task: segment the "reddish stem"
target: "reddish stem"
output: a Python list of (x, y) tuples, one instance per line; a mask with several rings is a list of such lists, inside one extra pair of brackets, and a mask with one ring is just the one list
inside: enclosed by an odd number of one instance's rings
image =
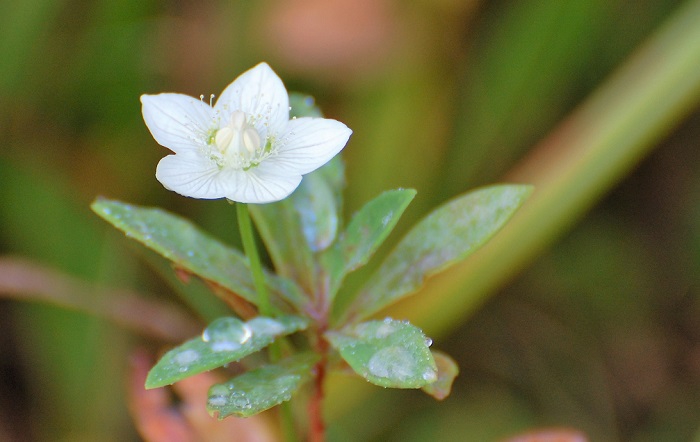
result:
[(324, 395), (323, 383), (324, 383), (326, 367), (325, 354), (322, 360), (316, 365), (315, 369), (314, 392), (310, 400), (308, 407), (310, 425), (309, 432), (309, 442), (325, 442), (325, 425), (322, 407)]
[(327, 368), (327, 356), (329, 348), (329, 344), (323, 336), (328, 327), (329, 304), (327, 295), (328, 291), (328, 279), (325, 275), (321, 275), (319, 288), (314, 310), (310, 316), (315, 319), (317, 324), (315, 345), (317, 354), (319, 354), (321, 358), (315, 367), (314, 391), (309, 401), (308, 407), (309, 423), (309, 442), (325, 442), (325, 423), (323, 415), (324, 384)]

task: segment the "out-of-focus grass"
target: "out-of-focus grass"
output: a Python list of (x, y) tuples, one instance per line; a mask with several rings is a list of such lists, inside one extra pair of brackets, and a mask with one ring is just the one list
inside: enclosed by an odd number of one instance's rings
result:
[[(0, 251), (28, 257), (91, 281), (171, 294), (123, 248), (113, 245), (120, 239), (88, 211), (88, 204), (96, 194), (169, 208), (189, 216), (232, 243), (234, 214), (228, 204), (185, 200), (162, 189), (152, 177), (156, 162), (166, 153), (149, 136), (140, 118), (139, 94), (178, 90), (195, 95), (217, 93), (242, 70), (266, 59), (292, 87), (314, 95), (328, 115), (344, 120), (355, 132), (345, 155), (348, 165), (347, 212), (389, 187), (416, 187), (420, 192), (397, 230), (404, 230), (433, 206), (470, 187), (497, 181), (581, 102), (673, 11), (685, 2), (666, 0), (463, 2), (445, 0), (415, 2), (290, 0), (289, 5), (312, 19), (280, 28), (288, 8), (277, 2), (14, 2), (0, 18)], [(693, 117), (565, 238), (471, 318), (448, 327), (452, 335), (434, 343), (455, 355), (463, 369), (452, 397), (439, 405), (416, 392), (380, 390), (351, 416), (337, 416), (333, 440), (418, 440), (492, 440), (531, 426), (562, 425), (580, 427), (597, 440), (688, 440), (696, 429), (700, 396), (697, 348), (700, 339), (696, 293), (699, 244), (698, 118)], [(17, 356), (0, 360), (0, 406), (15, 423), (0, 419), (0, 432), (6, 427), (27, 440), (135, 440), (120, 392), (131, 338), (100, 321), (52, 308), (1, 301), (0, 330), (13, 338), (0, 341), (0, 352)], [(387, 31), (371, 41), (358, 36), (378, 19)], [(367, 45), (344, 51), (352, 38), (332, 39), (338, 28)], [(320, 57), (328, 49), (347, 56)], [(361, 280), (367, 273), (358, 272), (350, 282)], [(681, 114), (667, 128), (680, 124)]]

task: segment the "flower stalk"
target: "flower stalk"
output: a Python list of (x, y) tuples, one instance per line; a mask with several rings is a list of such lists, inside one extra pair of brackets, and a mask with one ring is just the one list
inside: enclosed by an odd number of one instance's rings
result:
[(237, 211), (237, 218), (244, 251), (248, 259), (253, 278), (253, 282), (258, 296), (258, 303), (259, 313), (263, 316), (272, 316), (273, 313), (265, 280), (259, 255), (254, 237), (251, 219), (247, 204), (242, 203), (235, 204)]

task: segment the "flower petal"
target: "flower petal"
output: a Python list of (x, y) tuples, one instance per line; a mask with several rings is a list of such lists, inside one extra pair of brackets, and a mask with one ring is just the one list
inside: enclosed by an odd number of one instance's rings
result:
[(184, 196), (202, 199), (216, 199), (225, 197), (228, 190), (226, 178), (219, 170), (218, 166), (208, 158), (198, 152), (186, 152), (164, 157), (158, 164), (155, 177), (168, 189), (176, 192)]
[(224, 90), (214, 106), (215, 109), (227, 115), (234, 111), (241, 110), (255, 119), (254, 125), (263, 140), (269, 134), (276, 134), (282, 132), (289, 119), (289, 101), (288, 94), (281, 80), (271, 68), (265, 63), (261, 63), (242, 74), (237, 78)]
[(286, 131), (279, 138), (281, 144), (277, 153), (264, 161), (266, 165), (275, 167), (281, 173), (292, 174), (296, 173), (304, 175), (322, 166), (340, 152), (347, 143), (352, 131), (344, 124), (335, 120), (319, 118), (298, 118), (289, 121)]
[(141, 95), (143, 118), (152, 135), (159, 144), (170, 149), (174, 152), (179, 153), (198, 148), (206, 144), (206, 139), (213, 122), (213, 109), (207, 104), (188, 95), (169, 93), (154, 95)]
[(245, 203), (254, 203), (259, 204), (275, 202), (283, 199), (290, 195), (299, 185), (302, 179), (302, 175), (282, 175), (276, 174), (274, 168), (271, 172), (263, 163), (259, 167), (252, 168), (247, 171), (232, 171), (228, 184), (229, 192), (226, 196), (229, 200)]

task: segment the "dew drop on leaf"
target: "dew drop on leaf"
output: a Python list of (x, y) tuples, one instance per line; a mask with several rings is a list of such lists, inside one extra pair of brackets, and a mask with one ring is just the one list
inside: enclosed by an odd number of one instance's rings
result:
[(409, 351), (402, 347), (398, 346), (392, 346), (380, 350), (372, 356), (368, 363), (367, 367), (372, 375), (382, 378), (391, 378), (399, 381), (406, 380), (414, 375), (416, 362), (413, 358)]
[(212, 351), (217, 352), (237, 350), (240, 346), (248, 341), (252, 337), (252, 332), (249, 326), (238, 319), (230, 317), (226, 317), (217, 319), (206, 328), (202, 334), (202, 340), (210, 344)]
[(284, 332), (285, 328), (283, 324), (276, 320), (271, 318), (263, 317), (257, 317), (249, 320), (249, 325), (252, 330), (259, 331), (269, 335), (278, 335)]
[(178, 365), (183, 366), (187, 366), (197, 361), (200, 355), (197, 351), (189, 349), (191, 350), (186, 350), (180, 353), (175, 356), (174, 360)]
[(436, 371), (432, 369), (429, 369), (424, 372), (422, 376), (424, 380), (428, 381), (430, 383), (437, 381), (438, 377), (438, 375)]

